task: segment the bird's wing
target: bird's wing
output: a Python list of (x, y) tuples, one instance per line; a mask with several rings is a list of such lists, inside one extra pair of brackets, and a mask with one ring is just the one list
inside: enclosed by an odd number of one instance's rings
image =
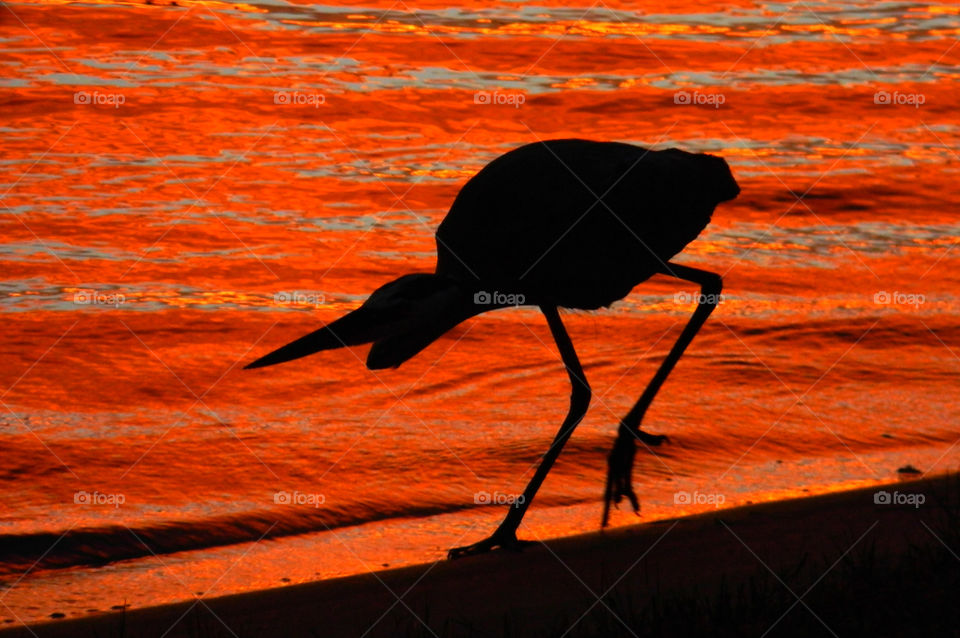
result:
[(331, 323), (276, 350), (247, 365), (247, 369), (269, 366), (304, 357), (320, 351), (374, 342), (367, 364), (372, 369), (397, 366), (427, 346), (434, 340), (465, 319), (493, 306), (476, 305), (471, 293), (463, 288), (457, 281), (430, 273), (405, 275), (379, 288), (358, 308)]
[(310, 355), (320, 351), (372, 342), (390, 332), (381, 320), (381, 315), (366, 308), (360, 307), (335, 321), (288, 344), (268, 354), (245, 366), (245, 369), (253, 369), (282, 363)]

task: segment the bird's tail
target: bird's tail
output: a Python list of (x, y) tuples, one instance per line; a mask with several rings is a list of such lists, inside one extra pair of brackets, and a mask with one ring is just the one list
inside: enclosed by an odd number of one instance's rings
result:
[(377, 289), (360, 307), (329, 324), (282, 347), (245, 366), (247, 369), (269, 366), (301, 358), (320, 351), (373, 342), (367, 360), (368, 369), (379, 369), (398, 366), (419, 352), (446, 332), (464, 320), (489, 308), (475, 303), (471, 292), (457, 281), (434, 274), (414, 274), (403, 276)]

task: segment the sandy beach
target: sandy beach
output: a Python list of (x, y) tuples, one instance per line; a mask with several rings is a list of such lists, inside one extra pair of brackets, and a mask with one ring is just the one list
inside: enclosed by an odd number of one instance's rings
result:
[[(889, 582), (909, 552), (955, 552), (956, 528), (958, 485), (956, 477), (942, 476), (794, 500), (760, 504), (559, 539), (535, 545), (518, 554), (503, 552), (276, 589), (4, 630), (0, 635), (49, 638), (64, 636), (406, 636), (565, 635), (591, 635), (590, 626), (602, 636), (613, 626), (630, 636), (629, 624), (655, 610), (659, 629), (684, 620), (671, 601), (733, 601), (735, 611), (744, 607), (732, 593), (747, 587), (768, 596), (779, 587), (792, 608), (764, 610), (773, 617), (786, 616), (788, 621), (771, 623), (774, 635), (789, 635), (799, 613), (826, 635), (833, 633), (830, 619), (840, 612), (821, 600), (816, 607), (816, 587), (829, 594), (831, 578), (842, 577), (845, 590), (868, 571), (867, 600), (893, 587), (901, 601), (905, 591), (923, 594), (950, 624), (951, 605), (936, 606), (937, 597), (951, 595), (936, 577), (920, 582)], [(763, 635), (767, 628), (745, 617), (743, 635)], [(960, 559), (944, 566), (949, 581), (956, 585)], [(885, 621), (885, 626), (896, 635), (895, 622)]]

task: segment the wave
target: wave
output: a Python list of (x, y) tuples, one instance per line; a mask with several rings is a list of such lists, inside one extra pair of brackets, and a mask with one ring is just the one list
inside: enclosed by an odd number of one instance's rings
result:
[[(375, 497), (319, 507), (280, 505), (276, 508), (191, 519), (106, 525), (0, 535), (0, 581), (31, 571), (105, 565), (121, 561), (328, 531), (390, 519), (416, 519), (486, 506), (463, 498), (447, 498), (435, 492), (417, 497), (415, 491), (399, 490), (405, 493), (391, 499)], [(757, 456), (780, 459), (817, 457), (836, 448), (828, 436), (810, 432), (801, 437), (756, 439), (756, 432), (711, 432), (708, 428), (686, 433), (682, 431), (670, 434), (674, 442), (660, 449), (638, 449), (638, 464), (645, 465), (644, 474), (663, 475), (665, 470), (643, 459), (654, 454), (670, 461), (681, 474), (697, 475), (696, 466), (724, 465), (748, 448)], [(606, 457), (613, 436), (591, 432), (571, 440), (565, 451), (566, 459), (577, 458), (576, 464), (559, 463), (553, 476), (566, 486), (565, 494), (546, 492), (538, 495), (537, 504), (541, 507), (558, 507), (599, 502)], [(942, 431), (873, 437), (843, 436), (844, 445), (856, 453), (945, 443), (956, 439), (956, 431), (949, 429)], [(509, 463), (536, 462), (542, 450), (539, 443), (530, 442), (508, 453)], [(475, 450), (476, 456), (504, 456), (504, 448)]]
[[(333, 530), (387, 519), (406, 518), (420, 518), (485, 506), (472, 503), (457, 502), (411, 503), (405, 499), (401, 502), (353, 503), (337, 508), (300, 508), (263, 510), (191, 520), (177, 520), (131, 527), (121, 524), (68, 529), (62, 532), (46, 532), (0, 535), (0, 580), (30, 572), (86, 566), (101, 566), (120, 561), (244, 543)], [(569, 497), (544, 495), (538, 499), (538, 504), (557, 506), (577, 504), (586, 501)]]

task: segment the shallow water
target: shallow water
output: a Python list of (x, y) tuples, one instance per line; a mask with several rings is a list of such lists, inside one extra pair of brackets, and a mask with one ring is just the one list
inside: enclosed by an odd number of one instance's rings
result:
[[(576, 136), (716, 153), (727, 158), (743, 191), (677, 260), (724, 274), (724, 299), (658, 396), (644, 427), (671, 436), (671, 445), (640, 453), (635, 477), (645, 520), (892, 479), (908, 463), (927, 473), (956, 469), (960, 455), (956, 380), (960, 362), (960, 302), (957, 270), (958, 6), (926, 3), (732, 3), (710, 12), (693, 3), (571, 5), (486, 3), (460, 9), (438, 2), (335, 6), (282, 2), (12, 2), (1, 9), (3, 143), (0, 147), (3, 355), (0, 371), (0, 619), (12, 623), (252, 589), (439, 559), (447, 548), (483, 538), (504, 511), (475, 501), (520, 493), (566, 410), (568, 382), (543, 320), (533, 309), (502, 310), (468, 321), (399, 369), (373, 373), (364, 368), (365, 347), (326, 353), (268, 370), (241, 371), (242, 364), (354, 308), (376, 287), (403, 273), (433, 269), (434, 231), (463, 181), (496, 156), (526, 141)], [(619, 418), (632, 405), (692, 310), (695, 289), (658, 278), (604, 312), (564, 315), (595, 392), (591, 412), (569, 443), (526, 519), (525, 536), (543, 538), (597, 529), (607, 453)], [(639, 520), (620, 511), (614, 525)]]

